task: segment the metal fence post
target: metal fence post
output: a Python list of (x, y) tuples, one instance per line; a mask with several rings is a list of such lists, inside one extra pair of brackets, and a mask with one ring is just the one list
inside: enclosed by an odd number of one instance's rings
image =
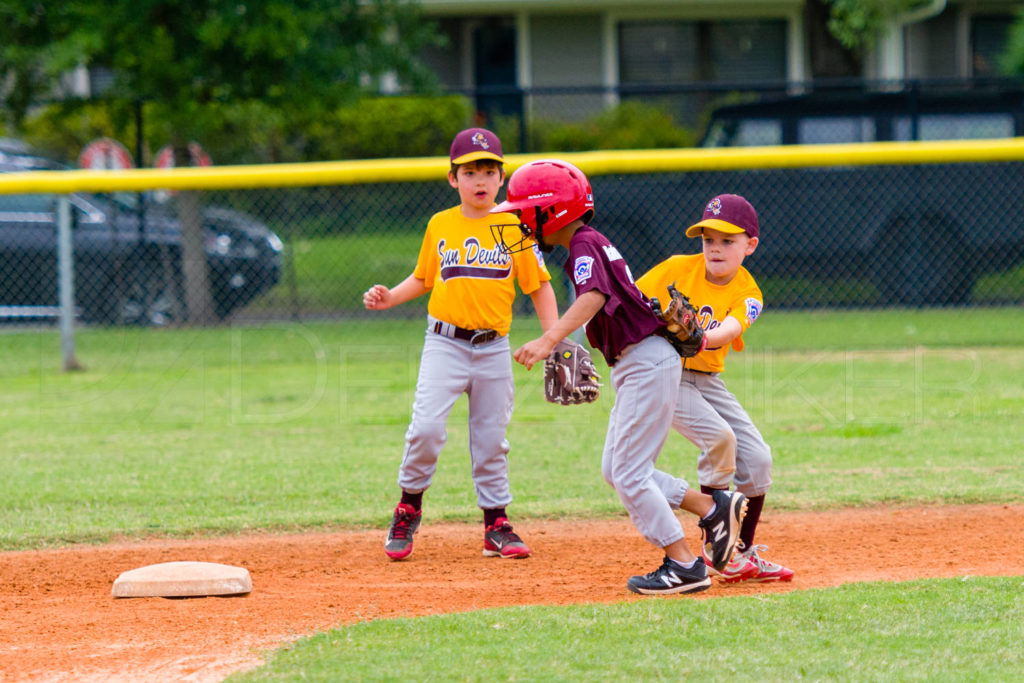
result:
[(74, 331), (74, 288), (71, 205), (67, 195), (60, 195), (58, 199), (58, 255), (59, 302), (60, 306), (59, 320), (63, 367), (64, 371), (83, 370), (75, 356)]

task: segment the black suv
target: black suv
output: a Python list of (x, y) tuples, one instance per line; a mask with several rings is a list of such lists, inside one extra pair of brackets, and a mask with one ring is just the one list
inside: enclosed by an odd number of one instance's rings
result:
[[(1006, 270), (1024, 262), (1024, 162), (979, 163), (784, 168), (613, 176), (594, 179), (599, 222), (639, 274), (671, 253), (700, 251), (699, 241), (682, 238), (681, 229), (699, 220), (704, 203), (719, 193), (737, 193), (746, 196), (757, 209), (762, 226), (761, 246), (744, 264), (773, 290), (764, 292), (774, 307), (833, 306), (945, 305), (969, 302), (979, 276)], [(936, 91), (928, 93), (816, 93), (722, 107), (712, 112), (704, 147), (1010, 137), (1024, 134), (1024, 91), (1002, 89), (990, 91)]]
[[(72, 209), (76, 305), (83, 320), (108, 324), (165, 325), (181, 320), (184, 310), (180, 224), (171, 210), (155, 201), (140, 202), (144, 195), (132, 193), (95, 194), (77, 193), (69, 196)], [(57, 316), (58, 297), (56, 222), (57, 197), (53, 194), (0, 195), (0, 319), (37, 319)], [(211, 205), (203, 209), (204, 235), (213, 299), (217, 315), (224, 318), (279, 282), (282, 263), (282, 242), (276, 234), (250, 215)], [(44, 159), (0, 151), (0, 172), (16, 172), (57, 167)]]
[(828, 90), (797, 95), (766, 98), (755, 102), (723, 106), (714, 110), (699, 147), (724, 147), (900, 141), (1003, 138), (1024, 135), (1024, 89), (991, 89), (933, 88), (925, 91), (912, 87), (898, 92)]

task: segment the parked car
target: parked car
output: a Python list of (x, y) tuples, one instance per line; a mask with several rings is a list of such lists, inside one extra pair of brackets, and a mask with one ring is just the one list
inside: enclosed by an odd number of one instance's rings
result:
[[(812, 167), (626, 176), (594, 179), (601, 227), (620, 248), (638, 275), (669, 254), (700, 250), (697, 240), (682, 240), (678, 229), (699, 220), (701, 208), (709, 198), (724, 191), (743, 194), (756, 206), (764, 230), (760, 246), (744, 264), (759, 278), (783, 278), (771, 305), (943, 305), (967, 303), (978, 277), (1024, 264), (1024, 192), (1024, 162)], [(1024, 136), (1024, 91), (946, 91), (933, 93), (818, 93), (723, 107), (712, 112), (704, 146), (772, 145)]]
[(851, 90), (826, 90), (788, 96), (770, 97), (754, 102), (724, 106), (714, 109), (699, 145), (703, 147), (722, 147), (898, 141), (1001, 138), (1024, 135), (1024, 90), (1005, 88), (932, 88), (925, 90), (912, 87), (898, 92)]
[[(185, 310), (181, 264), (181, 226), (172, 210), (134, 193), (93, 194), (79, 193), (71, 195), (76, 308), (85, 321), (109, 324), (166, 325), (182, 319)], [(53, 194), (0, 195), (0, 318), (15, 319), (55, 317), (58, 312), (57, 240), (56, 218), (57, 196)], [(217, 315), (224, 318), (279, 282), (282, 263), (282, 242), (276, 234), (251, 215), (211, 205), (203, 210), (203, 225), (211, 291)], [(45, 160), (0, 152), (0, 173), (54, 167)]]

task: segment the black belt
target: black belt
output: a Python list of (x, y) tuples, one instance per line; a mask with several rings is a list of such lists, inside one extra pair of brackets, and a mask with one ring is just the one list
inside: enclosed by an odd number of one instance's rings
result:
[(432, 318), (428, 329), (437, 334), (444, 336), (469, 342), (472, 346), (487, 343), (497, 339), (500, 335), (497, 330), (491, 329), (468, 329), (459, 327), (449, 323)]
[(701, 370), (686, 367), (685, 362), (684, 361), (683, 369), (688, 371), (705, 375), (713, 375), (717, 373)]

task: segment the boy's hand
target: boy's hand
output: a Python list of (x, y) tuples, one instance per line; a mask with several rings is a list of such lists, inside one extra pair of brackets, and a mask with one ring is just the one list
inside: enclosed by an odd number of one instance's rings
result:
[(554, 348), (554, 345), (543, 337), (540, 337), (525, 344), (515, 351), (514, 356), (515, 360), (530, 370), (533, 365), (546, 359)]
[(363, 295), (363, 302), (366, 309), (371, 310), (383, 310), (391, 307), (392, 293), (385, 285), (376, 284), (366, 291)]

